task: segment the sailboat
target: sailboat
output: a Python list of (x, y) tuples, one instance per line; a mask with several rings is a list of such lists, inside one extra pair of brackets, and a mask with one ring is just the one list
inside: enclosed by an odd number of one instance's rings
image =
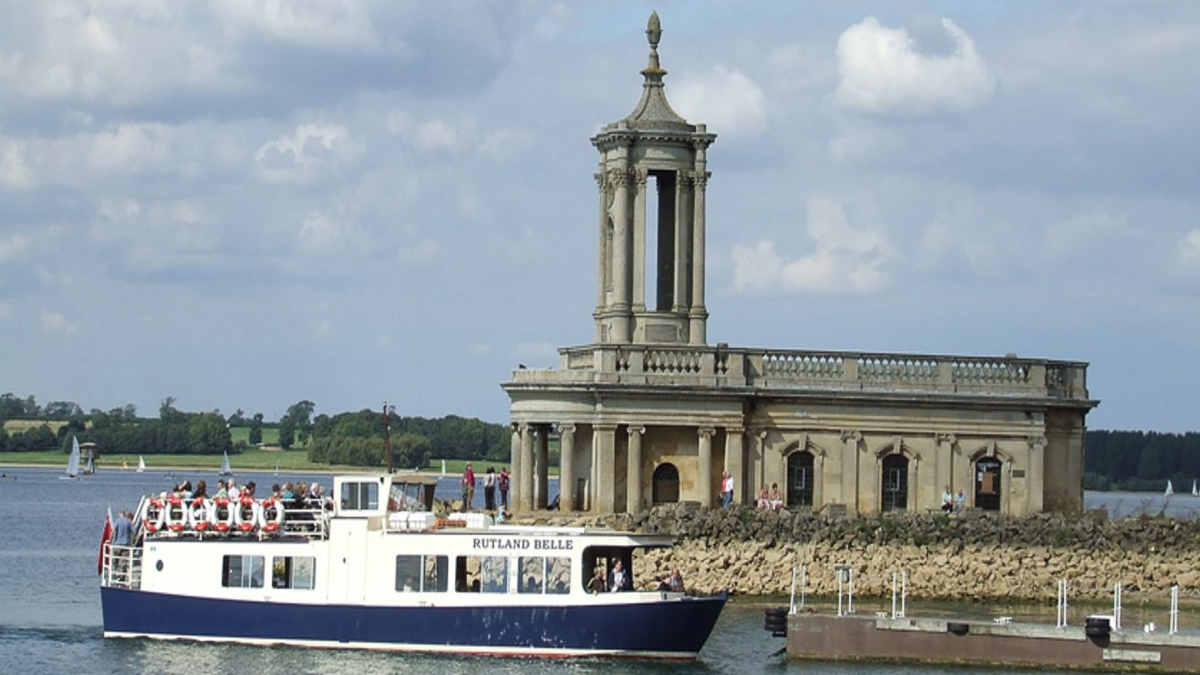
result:
[(233, 474), (227, 453), (222, 453), (224, 454), (222, 466), (218, 476), (222, 477), (231, 477)]
[(277, 461), (277, 466), (276, 464), (274, 475), (277, 476), (279, 475), (280, 462), (279, 464)]
[(145, 464), (143, 456), (139, 456), (139, 460), (138, 467), (135, 472), (142, 473), (145, 471)]
[(1168, 480), (1167, 485), (1164, 496), (1168, 497), (1173, 495), (1174, 491), (1170, 480)]
[(83, 475), (93, 475), (95, 472), (95, 456), (93, 450), (93, 454), (89, 455), (87, 462), (83, 471)]
[(447, 466), (444, 458), (441, 463), (441, 473), (443, 476), (446, 475), (447, 470)]
[(59, 478), (63, 480), (74, 480), (78, 478), (80, 459), (80, 449), (77, 437), (73, 437), (73, 443), (66, 470), (66, 474)]

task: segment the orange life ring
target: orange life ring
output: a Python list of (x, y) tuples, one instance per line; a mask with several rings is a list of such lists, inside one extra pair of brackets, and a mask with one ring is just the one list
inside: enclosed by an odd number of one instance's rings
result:
[[(283, 502), (272, 497), (268, 497), (261, 502), (260, 518), (261, 526), (264, 532), (272, 533), (280, 530), (284, 521), (285, 515), (285, 508)], [(275, 517), (269, 521), (267, 518), (267, 509), (275, 507)]]
[(189, 512), (189, 521), (193, 530), (200, 532), (208, 530), (213, 519), (213, 507), (211, 502), (202, 497), (197, 497), (191, 501)]
[[(174, 532), (180, 532), (188, 525), (189, 515), (188, 510), (181, 499), (176, 495), (169, 495), (166, 500), (167, 504), (164, 510), (164, 516), (163, 521), (167, 528)], [(176, 510), (178, 510), (178, 518), (175, 517)]]
[(142, 519), (143, 525), (147, 533), (153, 534), (163, 527), (165, 513), (163, 501), (159, 498), (155, 497), (151, 497), (147, 502), (143, 510)]
[[(254, 499), (247, 496), (244, 496), (239, 499), (239, 504), (231, 509), (233, 513), (233, 521), (235, 526), (239, 531), (247, 533), (252, 531), (257, 527), (260, 516), (260, 506)], [(244, 512), (247, 508), (250, 510), (248, 515)]]

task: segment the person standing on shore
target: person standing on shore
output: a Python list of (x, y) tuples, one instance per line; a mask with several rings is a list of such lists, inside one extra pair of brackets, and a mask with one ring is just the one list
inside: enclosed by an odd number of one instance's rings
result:
[(495, 482), (496, 476), (494, 467), (489, 466), (486, 473), (483, 481), (485, 497), (485, 510), (490, 511), (495, 510)]
[(960, 488), (954, 498), (954, 509), (956, 513), (962, 513), (965, 508), (965, 496), (963, 490)]
[(472, 464), (468, 462), (462, 476), (462, 491), (463, 509), (468, 510), (471, 508), (475, 486), (475, 476), (473, 471)]
[(510, 478), (507, 467), (502, 467), (499, 475), (498, 482), (502, 508), (506, 511), (509, 507), (508, 497)]

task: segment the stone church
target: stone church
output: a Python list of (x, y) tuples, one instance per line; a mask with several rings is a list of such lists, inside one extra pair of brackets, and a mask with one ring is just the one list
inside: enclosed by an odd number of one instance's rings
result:
[(777, 485), (787, 509), (835, 509), (855, 513), (938, 509), (946, 487), (963, 491), (968, 508), (1018, 515), (1046, 510), (1078, 513), (1083, 507), (1082, 477), (1086, 413), (1099, 403), (1087, 395), (1087, 363), (1044, 359), (739, 348), (707, 341), (705, 293), (706, 192), (711, 175), (705, 154), (717, 136), (679, 116), (668, 103), (658, 53), (661, 27), (653, 14), (647, 30), (650, 48), (640, 99), (629, 115), (602, 128), (591, 140), (599, 154), (597, 217), (597, 290), (592, 344), (562, 348), (557, 369), (518, 369), (502, 387), (511, 398), (514, 507), (523, 511), (547, 507), (549, 439), (560, 439), (560, 509), (634, 513), (660, 503), (692, 500), (708, 507), (717, 502), (723, 471), (734, 477), (733, 501), (753, 505), (761, 488)]

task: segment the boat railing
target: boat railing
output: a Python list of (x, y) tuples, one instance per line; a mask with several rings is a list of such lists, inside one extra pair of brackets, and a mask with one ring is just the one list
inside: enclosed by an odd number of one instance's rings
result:
[[(305, 499), (301, 500), (283, 500), (283, 518), (281, 523), (275, 523), (273, 506), (269, 516), (262, 507), (263, 500), (256, 500), (259, 511), (255, 523), (247, 528), (235, 527), (219, 528), (215, 522), (206, 522), (203, 529), (190, 520), (174, 529), (163, 527), (155, 529), (145, 527), (144, 518), (140, 517), (134, 525), (140, 532), (144, 532), (146, 538), (155, 540), (172, 539), (209, 539), (252, 538), (263, 540), (290, 538), (325, 539), (328, 533), (329, 520), (332, 514), (332, 505), (327, 499)], [(147, 502), (157, 501), (143, 497), (139, 504), (137, 514), (149, 514)]]
[(106, 541), (103, 549), (102, 572), (102, 586), (130, 589), (140, 589), (142, 564), (142, 547), (118, 545)]

